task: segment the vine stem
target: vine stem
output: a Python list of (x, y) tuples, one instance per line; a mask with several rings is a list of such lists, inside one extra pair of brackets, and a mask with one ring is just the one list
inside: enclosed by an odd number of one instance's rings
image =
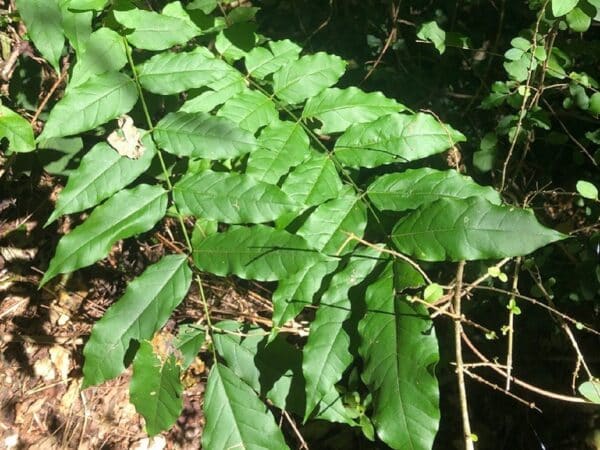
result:
[[(162, 170), (169, 192), (173, 192), (173, 186), (160, 148), (155, 141), (153, 136), (154, 126), (147, 105), (131, 53), (131, 47), (123, 36), (123, 41), (125, 46), (128, 62), (132, 72), (141, 102), (144, 114), (151, 137), (157, 149), (157, 154), (159, 158)], [(207, 325), (208, 335), (210, 336), (213, 329), (208, 305), (204, 291), (202, 280), (199, 274), (196, 274), (196, 281), (198, 285), (200, 294), (201, 302), (203, 306)], [(190, 255), (193, 251), (190, 238), (182, 215), (176, 205), (174, 205), (181, 229), (186, 242), (186, 245)], [(217, 357), (214, 345), (211, 348), (215, 362)]]
[(473, 440), (469, 416), (467, 395), (464, 376), (465, 372), (462, 350), (462, 336), (463, 332), (461, 320), (462, 316), (461, 306), (462, 296), (462, 289), (465, 261), (460, 261), (457, 268), (456, 277), (456, 282), (453, 305), (454, 309), (454, 314), (458, 317), (454, 322), (455, 353), (457, 378), (459, 394), (459, 398), (463, 428), (465, 447), (466, 450), (474, 450)]
[[(169, 192), (173, 192), (173, 186), (160, 148), (155, 141), (153, 133), (154, 127), (140, 82), (138, 74), (133, 61), (131, 48), (128, 43), (124, 35), (122, 38), (126, 49), (126, 53), (128, 61), (141, 102), (142, 107), (150, 135), (156, 147), (161, 167)], [(176, 205), (174, 205), (176, 212), (188, 250), (192, 254), (192, 246), (183, 217)]]

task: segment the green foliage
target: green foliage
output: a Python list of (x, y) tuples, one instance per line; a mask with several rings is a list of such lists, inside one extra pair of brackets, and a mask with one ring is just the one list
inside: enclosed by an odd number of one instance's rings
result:
[[(75, 135), (85, 137), (85, 155), (70, 175), (47, 225), (64, 215), (91, 210), (83, 222), (61, 238), (41, 284), (104, 259), (115, 242), (152, 230), (168, 214), (179, 222), (184, 254), (165, 256), (131, 281), (122, 297), (96, 323), (84, 350), (84, 386), (96, 385), (119, 375), (132, 360), (131, 398), (151, 435), (171, 427), (182, 408), (180, 372), (191, 364), (205, 342), (213, 353), (204, 402), (203, 448), (289, 448), (278, 424), (281, 409), (308, 421), (315, 419), (341, 423), (395, 448), (431, 449), (440, 422), (439, 392), (435, 369), (439, 358), (436, 332), (425, 307), (407, 289), (423, 289), (424, 302), (435, 302), (442, 298), (447, 281), (436, 268), (439, 284), (425, 277), (418, 261), (445, 262), (525, 256), (567, 236), (539, 223), (532, 212), (504, 202), (509, 196), (466, 175), (458, 160), (444, 165), (440, 154), (459, 155), (466, 136), (431, 113), (415, 112), (382, 93), (353, 86), (350, 76), (337, 86), (349, 64), (341, 58), (324, 52), (310, 53), (288, 40), (275, 41), (258, 34), (253, 20), (257, 8), (233, 8), (226, 2), (195, 0), (186, 6), (172, 1), (159, 12), (131, 5), (127, 10), (106, 1), (72, 0), (46, 32), (61, 36), (41, 40), (38, 14), (26, 8), (21, 12), (36, 47), (56, 69), (66, 35), (75, 63), (63, 97), (52, 105), (39, 141)], [(514, 109), (483, 140), (474, 165), (483, 172), (492, 172), (501, 139), (523, 140), (523, 128), (549, 131), (550, 118), (539, 103), (523, 111), (519, 107), (530, 95), (531, 72), (547, 66), (549, 76), (569, 78), (564, 94), (586, 114), (598, 114), (597, 83), (584, 73), (569, 73), (569, 63), (557, 48), (549, 49), (534, 32), (513, 38), (503, 58), (508, 81), (495, 83), (484, 107)], [(213, 323), (208, 316), (199, 324), (180, 326), (176, 338), (165, 349), (156, 347), (157, 334), (187, 293), (194, 276), (202, 292), (201, 272), (278, 284), (273, 293), (273, 329), (248, 328), (236, 322)], [(138, 160), (122, 156), (103, 141), (117, 119), (128, 113), (148, 132), (126, 145), (144, 149)], [(0, 120), (0, 136), (7, 137), (13, 152), (30, 151), (34, 144), (30, 125), (4, 106)], [(456, 39), (432, 21), (421, 26), (416, 37), (431, 41), (445, 57)], [(563, 16), (573, 31), (587, 28), (576, 2), (552, 1), (554, 16)], [(307, 335), (286, 341), (289, 323), (309, 304), (316, 308)], [(577, 189), (584, 198), (598, 199), (588, 184), (579, 183)], [(211, 307), (201, 295), (207, 313)]]
[(31, 125), (20, 115), (8, 108), (0, 104), (0, 139), (7, 138), (9, 142), (9, 151), (17, 153), (35, 151), (35, 144), (33, 132)]
[(183, 388), (180, 382), (180, 369), (174, 356), (170, 355), (164, 362), (160, 357), (154, 353), (151, 343), (147, 341), (142, 341), (133, 362), (133, 373), (129, 387), (131, 403), (135, 405), (137, 411), (144, 417), (146, 425), (146, 432), (151, 436), (168, 429), (174, 424), (181, 412), (183, 405), (182, 392)]

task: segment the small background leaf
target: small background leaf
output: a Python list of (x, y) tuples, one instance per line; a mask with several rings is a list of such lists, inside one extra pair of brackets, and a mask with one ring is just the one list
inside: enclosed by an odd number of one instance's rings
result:
[(7, 138), (9, 142), (8, 150), (11, 152), (20, 153), (29, 152), (35, 150), (35, 142), (32, 128), (30, 123), (21, 116), (7, 107), (0, 105), (0, 139)]

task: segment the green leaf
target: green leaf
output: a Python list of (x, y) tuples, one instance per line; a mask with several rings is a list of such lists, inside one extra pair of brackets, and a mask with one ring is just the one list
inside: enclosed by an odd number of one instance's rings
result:
[(445, 52), (446, 47), (445, 43), (446, 35), (445, 31), (439, 27), (435, 21), (431, 21), (426, 23), (422, 24), (417, 34), (420, 39), (426, 40), (432, 42), (441, 55)]
[(108, 255), (112, 245), (117, 241), (150, 230), (165, 214), (167, 203), (167, 192), (157, 186), (141, 185), (133, 189), (121, 191), (115, 195), (103, 204), (97, 207), (83, 223), (61, 238), (57, 246), (56, 252), (40, 284), (42, 286), (59, 273), (68, 273), (92, 264)]
[(206, 334), (205, 330), (200, 328), (197, 326), (189, 324), (184, 324), (179, 326), (178, 333), (175, 343), (177, 350), (181, 353), (182, 359), (182, 365), (183, 369), (187, 369), (192, 363), (205, 341)]
[(539, 224), (532, 212), (508, 206), (497, 206), (480, 197), (466, 199), (442, 199), (425, 205), (401, 219), (392, 231), (392, 239), (400, 251), (422, 260), (431, 261), (495, 259), (529, 254), (538, 248), (555, 241), (563, 239), (567, 236)]
[(247, 164), (246, 173), (262, 181), (269, 183), (276, 184), (282, 176), (288, 173), (291, 168), (300, 164), (309, 154), (309, 138), (299, 123), (274, 121), (262, 130), (257, 141), (258, 149), (250, 154)]
[(136, 407), (137, 412), (144, 417), (146, 433), (151, 437), (163, 431), (168, 430), (175, 422), (183, 410), (183, 400), (182, 395), (183, 387), (180, 380), (180, 368), (172, 354), (164, 361), (153, 352), (153, 347), (149, 341), (142, 342), (133, 362), (133, 372), (129, 389), (131, 403)]
[(577, 5), (579, 0), (552, 0), (552, 5), (551, 3), (552, 12), (555, 17), (560, 17), (570, 12)]
[(286, 212), (293, 211), (297, 205), (277, 186), (262, 182), (246, 175), (206, 170), (200, 173), (185, 177), (175, 185), (173, 191), (174, 201), (183, 213), (227, 223), (259, 223), (273, 221)]
[(64, 45), (64, 39), (62, 23), (62, 15), (58, 0), (16, 0), (16, 6), (19, 14), (26, 26), (28, 35), (31, 39), (36, 47), (58, 73), (60, 71), (60, 58)]
[(216, 8), (218, 4), (218, 0), (194, 0), (187, 5), (187, 9), (191, 10), (196, 9), (201, 9), (205, 14), (209, 14)]
[(242, 75), (224, 61), (215, 58), (204, 47), (198, 47), (190, 52), (173, 53), (167, 52), (157, 54), (138, 67), (138, 74), (141, 85), (148, 91), (163, 95), (176, 94), (194, 88), (207, 86), (224, 78), (231, 80), (239, 79)]
[(296, 203), (308, 206), (318, 205), (330, 199), (336, 198), (342, 189), (342, 183), (334, 165), (330, 158), (315, 151), (311, 151), (308, 158), (291, 172), (282, 186), (282, 190), (288, 194)]
[(218, 111), (217, 116), (224, 117), (239, 125), (240, 128), (254, 133), (260, 128), (271, 123), (279, 120), (279, 114), (272, 100), (260, 92), (253, 90), (246, 90), (228, 99), (225, 103)]
[(596, 92), (590, 97), (590, 101), (588, 111), (591, 113), (595, 115), (599, 115), (600, 113), (600, 92)]
[(298, 272), (304, 267), (320, 261), (332, 260), (311, 249), (307, 242), (301, 237), (282, 230), (278, 230), (262, 225), (257, 225), (252, 227), (234, 227), (225, 232), (212, 235), (198, 243), (194, 243), (194, 261), (199, 269), (221, 276), (233, 274), (245, 279), (252, 279), (262, 281), (273, 281), (285, 278), (294, 273)]
[(583, 180), (579, 180), (576, 185), (577, 192), (583, 197), (594, 200), (598, 200), (598, 189), (591, 183), (587, 181)]
[(234, 61), (243, 58), (248, 52), (254, 48), (257, 42), (256, 28), (256, 24), (252, 22), (242, 22), (240, 23), (234, 23), (225, 29), (219, 32), (215, 40), (215, 48), (227, 61)]
[(0, 104), (0, 139), (7, 138), (9, 142), (8, 150), (11, 152), (20, 153), (29, 152), (35, 150), (35, 141), (31, 124), (20, 115), (8, 108)]
[(272, 73), (278, 70), (283, 66), (297, 60), (302, 48), (288, 40), (282, 40), (280, 41), (271, 41), (268, 43), (270, 50), (263, 47), (256, 47), (245, 55), (245, 63), (248, 74), (254, 78), (259, 79), (263, 79)]
[(59, 0), (59, 4), (61, 9), (63, 32), (76, 52), (78, 54), (82, 53), (85, 49), (92, 33), (92, 24), (93, 12), (75, 12), (71, 11), (71, 0)]
[(316, 261), (315, 263), (305, 266), (299, 271), (280, 280), (277, 288), (273, 293), (272, 299), (273, 307), (273, 314), (272, 318), (274, 327), (280, 327), (290, 320), (294, 318), (303, 310), (305, 306), (312, 304), (313, 298), (321, 286), (325, 276), (334, 271), (338, 265), (337, 261)]
[(334, 151), (339, 161), (346, 166), (355, 167), (372, 167), (395, 162), (407, 162), (416, 160), (442, 152), (454, 146), (458, 142), (467, 140), (462, 134), (448, 125), (441, 123), (430, 115), (419, 113), (414, 115), (398, 114), (387, 115), (371, 123), (353, 125), (339, 138), (335, 145)]
[(373, 410), (372, 421), (381, 440), (394, 449), (432, 449), (440, 418), (438, 384), (434, 374), (434, 368), (439, 359), (437, 340), (426, 310), (422, 305), (408, 303), (405, 298), (395, 296), (392, 264), (389, 264), (377, 281), (367, 288), (366, 299), (367, 312), (359, 324), (359, 332), (362, 338), (359, 348), (359, 352), (364, 362), (362, 377), (373, 396)]
[(391, 173), (379, 177), (369, 186), (367, 193), (374, 206), (381, 210), (403, 211), (417, 208), (422, 205), (443, 198), (456, 198), (481, 197), (498, 206), (502, 201), (499, 193), (491, 187), (483, 187), (476, 183), (469, 177), (462, 175), (454, 170), (440, 171), (428, 168), (420, 169), (409, 169), (400, 173)]
[(50, 113), (42, 134), (37, 138), (40, 140), (77, 134), (93, 129), (130, 111), (138, 100), (138, 93), (134, 81), (124, 74), (113, 72), (110, 72), (94, 76), (80, 85), (68, 90), (64, 97), (54, 106)]
[(378, 262), (379, 252), (373, 249), (365, 249), (354, 254), (345, 268), (334, 275), (326, 291), (321, 298), (319, 307), (314, 320), (311, 324), (308, 339), (303, 351), (303, 372), (306, 383), (306, 404), (305, 419), (309, 416), (322, 399), (327, 397), (335, 389), (335, 385), (353, 360), (353, 355), (349, 352), (350, 336), (344, 326), (352, 311), (352, 306), (348, 293), (351, 287), (360, 283), (373, 269)]
[(125, 369), (124, 359), (132, 340), (140, 341), (152, 338), (155, 332), (163, 327), (178, 304), (184, 299), (192, 280), (192, 273), (187, 263), (187, 258), (183, 255), (169, 255), (164, 257), (157, 263), (150, 266), (139, 276), (129, 283), (123, 296), (109, 308), (101, 319), (94, 324), (90, 338), (84, 348), (85, 363), (83, 367), (84, 379), (84, 387), (96, 385), (120, 375)]
[(322, 122), (321, 132), (326, 134), (345, 131), (351, 124), (370, 122), (382, 116), (405, 110), (404, 106), (378, 92), (367, 93), (355, 87), (350, 87), (345, 89), (333, 88), (326, 89), (316, 96), (309, 98), (301, 116), (306, 119), (316, 118)]
[(246, 89), (245, 80), (239, 72), (232, 70), (231, 72), (224, 74), (224, 77), (207, 85), (210, 89), (203, 92), (195, 97), (189, 99), (181, 106), (180, 111), (189, 113), (198, 112), (210, 112), (217, 106), (225, 102), (232, 97)]
[(346, 64), (340, 57), (319, 52), (315, 54), (304, 56), (297, 60), (283, 66), (273, 74), (273, 88), (275, 96), (288, 103), (298, 103), (310, 97), (314, 96), (324, 89), (335, 84), (345, 71)]
[[(261, 328), (252, 328), (240, 330), (240, 324), (232, 321), (224, 321), (216, 324), (216, 328), (234, 333), (213, 334), (216, 349), (228, 366), (240, 379), (251, 387), (263, 397), (268, 398), (276, 407), (300, 415), (304, 414), (305, 389), (301, 363), (302, 355), (298, 348), (292, 345), (281, 335), (276, 335), (271, 341)], [(316, 417), (332, 422), (338, 422), (353, 425), (355, 424), (342, 403), (340, 394), (333, 388), (317, 408), (321, 411)], [(240, 332), (244, 333), (244, 338), (240, 337)]]
[(253, 390), (236, 376), (231, 370), (219, 363), (215, 363), (212, 368), (208, 378), (204, 401), (204, 413), (206, 421), (202, 435), (202, 447), (208, 449), (221, 449), (240, 448), (257, 449), (261, 448), (268, 449), (272, 448), (283, 449), (289, 448), (286, 444), (282, 434), (269, 410), (259, 399)]
[(591, 24), (592, 18), (596, 12), (595, 8), (591, 7), (593, 14), (592, 16), (588, 15), (582, 8), (576, 7), (567, 14), (566, 19), (570, 29), (575, 32), (584, 32), (588, 30)]
[(248, 153), (256, 148), (256, 139), (251, 133), (241, 129), (228, 119), (216, 117), (205, 113), (194, 113), (176, 112), (167, 114), (155, 127), (154, 136), (158, 145), (165, 150), (178, 156), (190, 156), (198, 158), (217, 159), (228, 159)]
[(121, 156), (107, 144), (103, 142), (96, 145), (83, 157), (79, 166), (76, 170), (72, 171), (65, 187), (60, 193), (53, 212), (44, 226), (48, 225), (64, 214), (69, 214), (79, 212), (96, 205), (108, 198), (128, 185), (148, 169), (156, 151), (150, 135), (146, 135), (142, 140), (145, 150), (141, 158), (136, 160)]
[(247, 384), (262, 397), (269, 399), (276, 407), (299, 414), (303, 413), (303, 403), (304, 389), (301, 368), (301, 354), (299, 350), (285, 339), (284, 335), (276, 335), (272, 341), (268, 342), (269, 338), (260, 327), (245, 327), (240, 330), (240, 323), (233, 321), (223, 321), (216, 324), (215, 329), (224, 331), (213, 333), (214, 345), (217, 352), (224, 360), (227, 365), (243, 382)]
[(429, 303), (433, 303), (440, 299), (443, 295), (443, 289), (438, 283), (433, 283), (428, 285), (424, 290), (423, 295), (424, 300)]
[(76, 86), (81, 84), (89, 79), (94, 75), (99, 75), (108, 72), (115, 72), (124, 67), (127, 62), (126, 52), (123, 40), (121, 36), (113, 30), (103, 27), (93, 32), (90, 36), (86, 44), (85, 50), (78, 55), (78, 60), (73, 70), (68, 89), (72, 89)]
[(356, 195), (350, 187), (339, 194), (338, 198), (329, 201), (318, 206), (302, 226), (298, 229), (297, 234), (303, 237), (310, 243), (311, 247), (325, 254), (344, 255), (351, 251), (356, 245), (358, 241), (348, 240), (350, 233), (362, 238), (367, 222), (366, 207), (362, 199)]
[(535, 59), (532, 59), (530, 53), (525, 53), (518, 59), (513, 61), (509, 61), (502, 63), (505, 69), (512, 79), (521, 82), (525, 81), (528, 78), (529, 70), (534, 70), (537, 64)]
[(159, 51), (167, 49), (176, 45), (184, 44), (194, 37), (199, 35), (203, 32), (189, 20), (185, 20), (180, 18), (145, 10), (136, 8), (125, 11), (114, 10), (113, 13), (116, 20), (125, 27), (134, 30), (126, 35), (127, 40), (134, 46), (140, 49)]
[(582, 396), (591, 402), (598, 404), (600, 404), (600, 382), (596, 379), (595, 379), (585, 382), (578, 386), (578, 390)]
[(100, 11), (104, 9), (109, 0), (70, 0), (69, 8), (73, 10), (82, 10), (80, 11), (91, 10)]

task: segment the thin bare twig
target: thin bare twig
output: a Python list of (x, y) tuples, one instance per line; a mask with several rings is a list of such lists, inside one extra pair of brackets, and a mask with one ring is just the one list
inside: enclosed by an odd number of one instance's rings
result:
[(30, 122), (34, 126), (39, 116), (45, 107), (47, 103), (61, 83), (63, 82), (68, 73), (69, 64), (67, 60), (63, 65), (62, 73), (59, 77), (53, 84), (48, 92), (36, 110)]
[[(506, 379), (505, 390), (510, 391), (510, 382), (512, 370), (514, 337), (514, 308), (510, 307), (509, 310), (508, 337), (506, 368), (507, 375)], [(515, 301), (514, 293), (516, 293), (518, 288), (518, 282), (521, 259), (519, 256), (516, 260), (513, 276), (512, 290), (513, 294), (509, 300), (509, 304)]]
[[(463, 428), (463, 436), (466, 450), (474, 450), (474, 447), (468, 409), (468, 403), (464, 375), (464, 371), (462, 349), (462, 341), (461, 337), (463, 333), (462, 324), (460, 319), (455, 319), (454, 324), (455, 351), (456, 365), (456, 370), (459, 394), (459, 398)], [(456, 284), (453, 305), (455, 314), (460, 318), (462, 317), (461, 307), (462, 293), (462, 285), (465, 265), (465, 261), (459, 261), (456, 274)]]

